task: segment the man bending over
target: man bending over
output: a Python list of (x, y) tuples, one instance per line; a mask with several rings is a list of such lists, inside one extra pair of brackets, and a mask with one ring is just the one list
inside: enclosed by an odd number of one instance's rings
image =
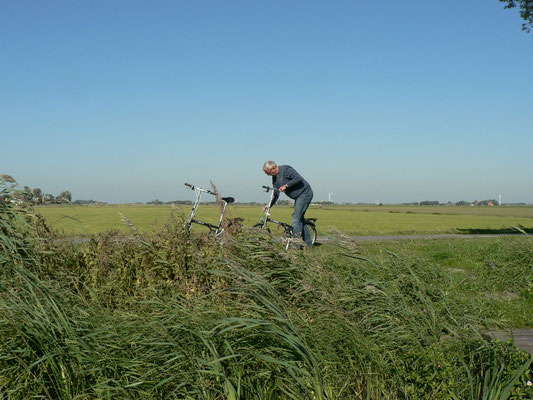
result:
[[(290, 198), (294, 200), (293, 227), (293, 232), (295, 237), (302, 237), (309, 248), (312, 244), (311, 236), (307, 227), (304, 223), (305, 213), (311, 202), (313, 197), (313, 192), (308, 182), (292, 167), (288, 165), (282, 165), (278, 166), (274, 161), (268, 161), (264, 163), (263, 169), (266, 174), (272, 177), (272, 183), (273, 187), (284, 193)], [(271, 203), (264, 207), (272, 207), (276, 202), (279, 197), (279, 192), (276, 191)]]

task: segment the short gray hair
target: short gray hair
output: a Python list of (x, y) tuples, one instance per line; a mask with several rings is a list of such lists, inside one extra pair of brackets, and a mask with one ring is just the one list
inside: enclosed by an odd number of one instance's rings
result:
[(273, 161), (266, 161), (263, 166), (263, 171), (266, 168), (270, 169), (269, 170), (273, 169), (277, 167), (277, 164)]

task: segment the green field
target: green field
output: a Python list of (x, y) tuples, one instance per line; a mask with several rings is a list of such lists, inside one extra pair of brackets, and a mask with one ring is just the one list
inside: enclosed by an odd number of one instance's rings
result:
[[(533, 207), (468, 207), (382, 206), (313, 206), (307, 212), (306, 216), (318, 218), (317, 225), (319, 234), (323, 235), (334, 229), (350, 235), (424, 234), (461, 233), (491, 233), (518, 232), (514, 227), (518, 227), (529, 232), (533, 231)], [(140, 230), (144, 232), (153, 230), (157, 226), (164, 225), (173, 210), (186, 217), (191, 210), (191, 206), (174, 207), (166, 206), (131, 205), (108, 206), (45, 206), (37, 207), (37, 211), (42, 214), (50, 225), (68, 235), (88, 235), (112, 229), (124, 230), (128, 229), (121, 218), (121, 213)], [(262, 206), (235, 205), (228, 208), (228, 218), (243, 217), (245, 226), (251, 226), (259, 221), (262, 215)], [(219, 207), (211, 205), (201, 205), (197, 212), (197, 218), (206, 222), (216, 223), (218, 219)], [(290, 222), (292, 210), (291, 206), (277, 206), (272, 209), (272, 217), (282, 221)], [(198, 225), (195, 229), (201, 231), (206, 229)]]

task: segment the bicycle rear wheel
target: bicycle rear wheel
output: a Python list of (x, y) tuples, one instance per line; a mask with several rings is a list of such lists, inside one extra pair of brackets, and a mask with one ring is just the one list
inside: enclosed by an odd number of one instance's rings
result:
[(305, 222), (305, 227), (306, 225), (308, 229), (311, 237), (312, 245), (314, 245), (316, 241), (317, 237), (317, 230), (315, 224), (311, 222)]

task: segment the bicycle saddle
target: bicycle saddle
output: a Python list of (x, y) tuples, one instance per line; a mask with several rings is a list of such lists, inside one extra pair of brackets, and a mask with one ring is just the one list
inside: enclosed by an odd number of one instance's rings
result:
[(234, 202), (234, 198), (232, 197), (222, 197), (222, 200), (226, 202), (227, 203), (232, 203)]

